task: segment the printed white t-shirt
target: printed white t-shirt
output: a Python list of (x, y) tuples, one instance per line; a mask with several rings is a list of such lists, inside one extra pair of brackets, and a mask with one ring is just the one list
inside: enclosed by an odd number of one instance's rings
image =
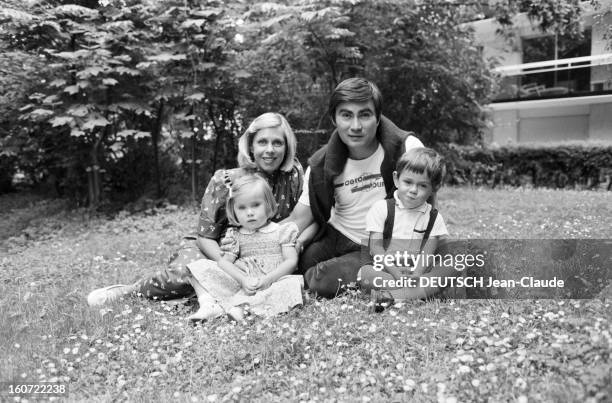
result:
[[(328, 223), (344, 235), (358, 244), (368, 239), (369, 235), (365, 228), (365, 218), (370, 208), (376, 201), (384, 199), (386, 195), (384, 183), (380, 169), (384, 156), (384, 150), (380, 143), (377, 149), (369, 158), (358, 160), (348, 158), (342, 173), (334, 179), (334, 192), (335, 204), (332, 208)], [(310, 207), (308, 185), (311, 167), (307, 167), (304, 177), (303, 191), (298, 202)], [(408, 136), (405, 142), (406, 150), (423, 146), (420, 140), (413, 136)]]

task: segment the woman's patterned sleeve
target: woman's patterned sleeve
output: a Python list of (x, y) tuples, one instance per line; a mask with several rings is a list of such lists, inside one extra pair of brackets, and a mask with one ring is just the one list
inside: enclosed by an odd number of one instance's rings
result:
[(227, 218), (225, 210), (225, 205), (229, 191), (224, 181), (224, 170), (218, 170), (212, 177), (207, 187), (202, 200), (197, 231), (198, 236), (218, 240), (227, 226)]
[(293, 222), (288, 222), (281, 225), (279, 229), (279, 244), (282, 246), (295, 246), (296, 241), (299, 231), (297, 225)]
[(240, 248), (239, 246), (239, 242), (236, 235), (236, 231), (233, 227), (229, 227), (222, 241), (220, 242), (221, 246), (221, 251), (225, 254), (230, 254), (236, 256), (234, 257), (239, 257), (239, 252)]
[(292, 189), (293, 191), (291, 196), (292, 202), (291, 210), (296, 205), (299, 198), (302, 192), (304, 179), (304, 172), (302, 167), (300, 163), (296, 160), (292, 176)]

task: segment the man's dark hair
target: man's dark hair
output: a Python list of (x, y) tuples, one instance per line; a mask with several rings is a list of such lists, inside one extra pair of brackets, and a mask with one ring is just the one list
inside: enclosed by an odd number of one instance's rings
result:
[(347, 79), (338, 84), (334, 90), (330, 98), (328, 112), (332, 120), (335, 121), (335, 111), (339, 104), (345, 102), (366, 102), (372, 99), (374, 106), (377, 120), (379, 120), (382, 112), (382, 104), (383, 100), (382, 95), (378, 87), (372, 82), (360, 77), (356, 77)]

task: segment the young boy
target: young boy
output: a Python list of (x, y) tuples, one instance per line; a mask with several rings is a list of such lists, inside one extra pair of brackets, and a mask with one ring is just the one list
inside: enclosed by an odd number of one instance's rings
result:
[[(419, 287), (413, 282), (412, 287), (406, 278), (424, 274), (428, 267), (427, 255), (432, 256), (436, 251), (440, 237), (448, 235), (444, 220), (427, 200), (434, 196), (441, 186), (444, 173), (444, 167), (441, 156), (433, 149), (421, 147), (408, 150), (399, 160), (392, 176), (396, 189), (391, 200), (380, 200), (373, 204), (366, 217), (366, 229), (369, 233), (369, 248), (373, 261), (372, 265), (363, 266), (358, 273), (358, 280), (363, 290), (367, 292), (373, 289), (391, 291), (390, 296), (401, 299), (420, 298)], [(390, 206), (394, 211), (388, 212)]]

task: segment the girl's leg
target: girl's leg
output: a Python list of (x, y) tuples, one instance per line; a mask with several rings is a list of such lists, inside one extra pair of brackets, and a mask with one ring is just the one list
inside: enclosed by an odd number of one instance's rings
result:
[(213, 319), (224, 314), (224, 310), (222, 308), (208, 292), (195, 278), (191, 277), (189, 281), (196, 293), (198, 299), (199, 307), (198, 311), (188, 317), (188, 321), (204, 321)]

